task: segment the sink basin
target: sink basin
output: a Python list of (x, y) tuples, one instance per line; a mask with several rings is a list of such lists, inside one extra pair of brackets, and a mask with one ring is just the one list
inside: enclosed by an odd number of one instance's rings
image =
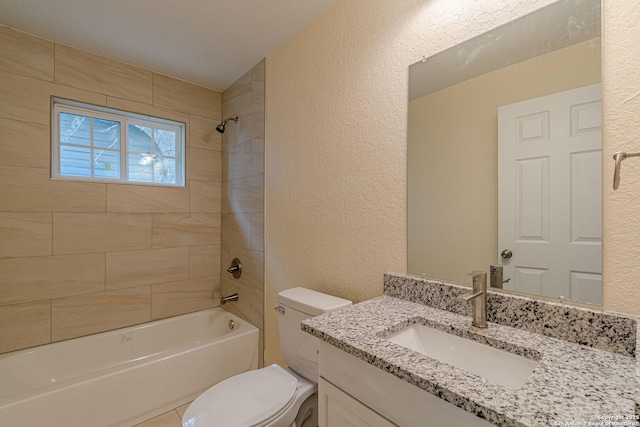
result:
[(424, 325), (413, 324), (385, 338), (388, 341), (420, 353), (444, 363), (454, 366), (467, 372), (472, 373), (509, 388), (517, 389), (523, 386), (539, 362), (515, 354), (467, 339), (456, 336)]

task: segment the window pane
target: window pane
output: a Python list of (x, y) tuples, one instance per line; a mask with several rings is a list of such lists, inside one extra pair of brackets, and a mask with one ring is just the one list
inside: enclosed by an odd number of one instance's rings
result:
[(120, 179), (120, 154), (118, 151), (102, 150), (95, 150), (94, 171), (94, 176), (99, 178)]
[(94, 120), (94, 146), (104, 148), (120, 149), (120, 122), (96, 118)]
[(91, 124), (91, 118), (85, 116), (60, 112), (60, 116), (59, 131), (60, 132), (59, 139), (61, 143), (69, 143), (89, 146), (91, 142), (90, 128)]
[(156, 158), (155, 167), (155, 182), (159, 183), (176, 184), (176, 177), (176, 160), (171, 158)]
[(91, 150), (87, 148), (72, 146), (60, 145), (60, 174), (63, 176), (91, 177)]
[(154, 163), (153, 158), (149, 155), (129, 154), (128, 158), (129, 176), (129, 181), (140, 182), (153, 182), (153, 170), (152, 170)]
[(53, 159), (58, 163), (51, 166), (53, 177), (76, 177), (99, 181), (104, 179), (127, 182), (184, 186), (184, 137), (185, 125), (174, 121), (151, 117), (70, 101), (54, 99), (55, 118), (58, 122), (52, 135), (52, 148), (57, 155)]
[(174, 131), (170, 131), (161, 129), (154, 129), (154, 139), (156, 143), (157, 149), (157, 154), (161, 154), (163, 156), (176, 157), (176, 134)]
[(147, 153), (152, 154), (152, 141), (151, 137), (152, 133), (152, 129), (148, 127), (130, 124), (128, 128), (128, 152)]

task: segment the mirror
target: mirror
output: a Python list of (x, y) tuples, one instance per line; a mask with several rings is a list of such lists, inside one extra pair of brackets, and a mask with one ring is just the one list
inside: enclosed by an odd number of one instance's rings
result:
[(469, 272), (476, 270), (490, 271), (490, 266), (502, 267), (503, 276), (493, 275), (495, 287), (531, 294), (602, 305), (602, 231), (601, 206), (602, 184), (601, 149), (601, 0), (561, 0), (410, 66), (408, 124), (408, 273), (461, 284), (470, 284)]

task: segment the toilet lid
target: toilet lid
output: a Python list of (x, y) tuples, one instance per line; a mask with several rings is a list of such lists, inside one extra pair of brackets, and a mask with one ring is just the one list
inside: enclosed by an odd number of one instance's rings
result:
[(210, 388), (196, 399), (188, 408), (183, 417), (182, 422), (184, 427), (214, 426), (241, 427), (258, 426), (282, 410), (293, 400), (297, 384), (296, 378), (276, 364), (264, 368), (239, 374), (225, 380)]

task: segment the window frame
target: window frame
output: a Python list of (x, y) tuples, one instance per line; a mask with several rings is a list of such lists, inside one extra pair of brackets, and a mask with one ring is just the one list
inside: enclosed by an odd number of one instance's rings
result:
[[(56, 97), (51, 98), (51, 179), (58, 180), (153, 186), (176, 187), (186, 187), (186, 166), (185, 162), (186, 150), (186, 123), (172, 120), (124, 111)], [(65, 175), (61, 175), (60, 152), (60, 113), (80, 115), (96, 119), (103, 119), (120, 123), (120, 147), (119, 151), (120, 165), (120, 178), (104, 178), (94, 176), (94, 161), (91, 161), (91, 177)], [(130, 180), (128, 159), (130, 154), (129, 133), (129, 125), (134, 125), (148, 127), (155, 129), (174, 131), (176, 135), (175, 170), (175, 183), (136, 181)], [(89, 147), (92, 151), (96, 146), (92, 143)], [(62, 143), (63, 146), (74, 144)], [(139, 152), (130, 152), (135, 155)]]

